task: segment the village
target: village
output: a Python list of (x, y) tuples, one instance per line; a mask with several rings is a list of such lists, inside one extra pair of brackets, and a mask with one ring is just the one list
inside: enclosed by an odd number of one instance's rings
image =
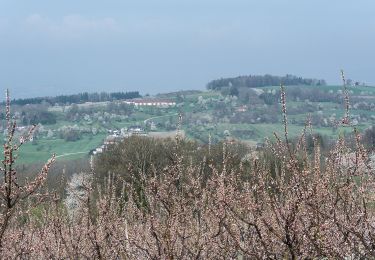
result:
[(94, 149), (89, 152), (90, 155), (95, 155), (100, 154), (107, 150), (109, 146), (116, 144), (116, 143), (121, 141), (126, 138), (128, 138), (135, 135), (138, 136), (148, 136), (148, 132), (147, 134), (144, 129), (140, 126), (132, 126), (128, 128), (123, 128), (120, 130), (108, 130), (109, 135), (105, 138), (104, 142), (101, 146)]
[[(161, 138), (172, 137), (176, 135), (176, 131), (166, 132), (155, 132), (157, 129), (157, 124), (150, 119), (154, 118), (149, 118), (143, 121), (144, 125), (148, 125), (150, 130), (154, 132), (148, 133), (145, 128), (139, 125), (134, 125), (127, 127), (122, 128), (119, 130), (108, 130), (108, 135), (105, 139), (102, 145), (94, 149), (89, 152), (90, 155), (95, 155), (100, 154), (107, 150), (110, 146), (122, 141), (123, 139), (128, 138), (132, 136), (153, 137)], [(164, 108), (168, 108), (176, 106), (176, 102), (170, 99), (150, 98), (136, 98), (138, 99), (125, 100), (124, 103), (139, 108), (143, 106), (150, 107)]]

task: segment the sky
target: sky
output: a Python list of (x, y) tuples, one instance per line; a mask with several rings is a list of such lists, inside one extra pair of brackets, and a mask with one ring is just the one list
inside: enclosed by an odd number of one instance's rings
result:
[(344, 69), (348, 78), (375, 85), (375, 74), (372, 69), (375, 58), (375, 0), (173, 0), (57, 0), (53, 1), (39, 0), (0, 0), (0, 92), (9, 87), (12, 97), (19, 98), (102, 91), (140, 91), (143, 95), (190, 89), (205, 89), (205, 85), (211, 80), (223, 77), (254, 74), (267, 74), (279, 75), (292, 74), (304, 77), (326, 79), (329, 84), (340, 84), (340, 69)]

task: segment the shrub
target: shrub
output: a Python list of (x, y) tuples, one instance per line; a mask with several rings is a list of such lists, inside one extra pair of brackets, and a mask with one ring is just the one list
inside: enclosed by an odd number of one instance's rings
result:
[(49, 169), (54, 160), (54, 156), (45, 164), (40, 172), (33, 181), (26, 180), (21, 183), (18, 179), (18, 174), (15, 165), (17, 157), (17, 153), (23, 144), (29, 140), (32, 136), (36, 126), (34, 125), (25, 136), (21, 136), (18, 143), (14, 140), (15, 136), (16, 122), (12, 120), (11, 116), (9, 91), (7, 89), (6, 96), (6, 113), (5, 117), (6, 121), (6, 131), (7, 135), (3, 150), (4, 154), (3, 165), (0, 169), (3, 175), (3, 179), (0, 183), (0, 194), (1, 198), (0, 211), (0, 256), (6, 253), (5, 245), (15, 235), (14, 228), (18, 221), (22, 219), (24, 214), (22, 204), (32, 201), (35, 202), (35, 199), (39, 199), (43, 196), (37, 193), (38, 189), (42, 186), (46, 178)]
[[(3, 258), (36, 258), (159, 259), (318, 259), (341, 259), (345, 258), (366, 259), (375, 258), (374, 193), (374, 172), (358, 132), (354, 128), (354, 146), (347, 145), (345, 139), (340, 137), (327, 154), (322, 154), (319, 139), (313, 134), (311, 120), (307, 120), (305, 127), (295, 145), (289, 141), (285, 90), (281, 88), (282, 117), (284, 128), (283, 138), (275, 133), (275, 141), (267, 143), (266, 148), (258, 152), (244, 153), (242, 145), (225, 142), (217, 146), (201, 147), (193, 143), (185, 142), (179, 138), (165, 142), (139, 138), (132, 138), (110, 149), (110, 153), (97, 161), (98, 168), (87, 174), (95, 180), (89, 184), (79, 183), (81, 205), (74, 218), (69, 218), (62, 204), (63, 200), (56, 197), (36, 216), (28, 214), (25, 223), (14, 223), (7, 239), (3, 240)], [(350, 125), (349, 110), (341, 124)], [(312, 141), (308, 144), (308, 135)]]

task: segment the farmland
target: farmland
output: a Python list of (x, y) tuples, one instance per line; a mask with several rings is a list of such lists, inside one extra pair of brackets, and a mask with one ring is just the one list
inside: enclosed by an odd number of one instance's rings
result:
[[(41, 110), (45, 109), (49, 113), (57, 120), (53, 123), (40, 124), (32, 142), (27, 143), (22, 150), (18, 164), (27, 164), (47, 160), (53, 152), (58, 156), (58, 160), (67, 160), (87, 157), (90, 150), (100, 146), (108, 135), (114, 131), (124, 131), (128, 128), (135, 125), (142, 127), (153, 136), (171, 136), (178, 126), (178, 115), (182, 114), (181, 130), (184, 130), (186, 138), (193, 139), (206, 144), (210, 134), (213, 142), (218, 142), (227, 138), (245, 142), (253, 145), (264, 142), (266, 138), (272, 138), (274, 133), (282, 132), (282, 124), (279, 100), (279, 87), (275, 86), (250, 89), (239, 89), (237, 96), (228, 95), (219, 90), (199, 91), (185, 91), (159, 95), (158, 98), (166, 97), (177, 101), (176, 106), (168, 107), (137, 107), (125, 105), (121, 100), (92, 103), (61, 105), (57, 104), (36, 108)], [(289, 136), (295, 137), (301, 134), (309, 114), (314, 131), (328, 138), (333, 138), (351, 131), (349, 127), (336, 127), (344, 114), (342, 86), (286, 86), (289, 127)], [(362, 131), (374, 124), (375, 120), (374, 114), (375, 88), (362, 86), (351, 86), (349, 90), (351, 104), (350, 115), (356, 127)], [(21, 125), (27, 115), (28, 105), (15, 107), (15, 117)]]

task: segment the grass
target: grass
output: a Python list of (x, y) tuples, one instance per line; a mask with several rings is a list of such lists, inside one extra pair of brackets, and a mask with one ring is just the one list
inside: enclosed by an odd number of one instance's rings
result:
[[(353, 91), (351, 95), (361, 95), (361, 92), (365, 94), (366, 95), (375, 95), (375, 87), (369, 86), (348, 86), (349, 91)], [(301, 86), (304, 88), (316, 88), (326, 92), (329, 92), (331, 89), (335, 93), (340, 90), (343, 90), (343, 86), (339, 85), (335, 85), (337, 86)], [(258, 88), (256, 89), (268, 90), (272, 89), (279, 90), (281, 86), (268, 86), (266, 87)], [(288, 88), (302, 87), (300, 86), (285, 86), (286, 91), (288, 91)]]
[[(67, 142), (62, 139), (56, 139), (48, 140), (46, 139), (38, 140), (36, 145), (29, 143), (25, 144), (20, 150), (19, 156), (19, 160), (17, 160), (17, 164), (27, 164), (31, 163), (47, 161), (51, 156), (54, 152), (58, 156), (57, 160), (65, 160), (82, 158), (88, 155), (89, 151), (93, 149), (102, 144), (103, 140), (106, 135), (103, 134), (99, 134), (91, 137), (85, 136), (80, 140), (73, 142)], [(65, 154), (70, 154), (66, 156), (61, 156)]]
[[(222, 132), (225, 130), (229, 130), (230, 132), (234, 130), (253, 130), (256, 136), (253, 138), (246, 140), (257, 141), (264, 141), (264, 138), (273, 138), (275, 132), (276, 133), (283, 136), (283, 126), (281, 123), (269, 124), (265, 124), (219, 124), (217, 131)], [(333, 132), (331, 127), (313, 127), (314, 133), (318, 133), (325, 136), (334, 137), (340, 133), (349, 132), (353, 130), (351, 128), (345, 127), (340, 128), (335, 132)], [(290, 137), (296, 137), (300, 136), (302, 132), (304, 127), (298, 125), (288, 124), (288, 133)], [(364, 127), (359, 126), (359, 130)]]

